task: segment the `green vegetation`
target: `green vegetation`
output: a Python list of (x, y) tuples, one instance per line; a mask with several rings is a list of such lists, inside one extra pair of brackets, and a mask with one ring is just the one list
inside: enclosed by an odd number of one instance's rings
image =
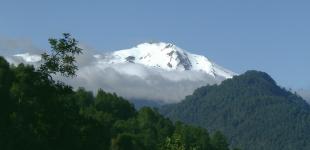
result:
[[(234, 146), (249, 150), (310, 150), (310, 106), (299, 96), (279, 87), (271, 77), (265, 73), (256, 71), (249, 71), (244, 74), (225, 81), (220, 85), (207, 86), (197, 89), (192, 95), (188, 96), (185, 100), (178, 104), (169, 105), (164, 107), (159, 111), (173, 120), (177, 120), (207, 128), (212, 133), (218, 130), (222, 131), (228, 138), (229, 142)], [(219, 134), (213, 138), (221, 137)], [(213, 144), (221, 141), (212, 142)]]
[(43, 150), (94, 149), (133, 150), (145, 149), (150, 150), (162, 149), (169, 150), (195, 149), (222, 150), (218, 148), (223, 146), (228, 150), (228, 145), (223, 137), (218, 140), (218, 137), (212, 138), (205, 129), (185, 125), (181, 123), (174, 124), (169, 120), (160, 115), (156, 110), (146, 107), (136, 111), (131, 103), (118, 96), (99, 90), (94, 97), (92, 93), (81, 88), (74, 92), (71, 87), (61, 83), (55, 82), (49, 79), (31, 66), (21, 64), (16, 67), (11, 66), (0, 56), (0, 108), (1, 114), (0, 133), (0, 146), (1, 150), (11, 150), (34, 149)]
[(75, 76), (75, 73), (78, 68), (76, 64), (75, 56), (81, 54), (83, 50), (83, 49), (79, 48), (78, 46), (78, 42), (74, 37), (73, 39), (69, 33), (64, 33), (63, 35), (64, 37), (59, 39), (51, 38), (50, 37), (49, 42), (51, 46), (51, 52), (50, 54), (46, 53), (43, 53), (42, 56), (43, 63), (40, 67), (40, 71), (44, 74), (49, 75), (59, 73), (64, 76), (68, 77), (72, 77)]
[(168, 119), (159, 114), (156, 110), (145, 107), (140, 109), (139, 111), (135, 110), (132, 104), (115, 94), (107, 93), (100, 89), (95, 96), (90, 92), (82, 88), (75, 91), (69, 86), (63, 83), (54, 81), (51, 75), (59, 73), (65, 76), (74, 76), (76, 70), (75, 59), (74, 55), (80, 53), (82, 49), (75, 49), (77, 42), (65, 33), (65, 38), (58, 40), (50, 40), (52, 47), (52, 54), (43, 54), (44, 62), (38, 71), (32, 66), (21, 64), (17, 66), (10, 66), (6, 60), (0, 56), (0, 150), (82, 150), (86, 149), (95, 150), (137, 150), (141, 149), (150, 150), (221, 150), (228, 149), (228, 145), (224, 136), (209, 136), (208, 132), (204, 129), (183, 124), (179, 122), (174, 124)]

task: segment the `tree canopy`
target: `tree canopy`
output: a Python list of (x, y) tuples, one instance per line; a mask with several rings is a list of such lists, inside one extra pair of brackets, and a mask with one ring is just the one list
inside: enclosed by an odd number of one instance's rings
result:
[[(203, 127), (207, 129), (213, 134), (217, 129), (221, 131), (228, 137), (228, 141), (233, 146), (249, 150), (273, 150), (277, 149), (286, 150), (306, 150), (310, 149), (310, 106), (299, 96), (278, 86), (274, 80), (267, 73), (256, 71), (249, 71), (244, 74), (222, 82), (222, 84), (202, 87), (196, 90), (192, 95), (188, 96), (181, 103), (165, 106), (160, 110), (163, 114), (173, 120), (178, 120), (187, 123)], [(223, 140), (218, 140), (215, 142), (211, 140), (211, 144), (219, 142), (217, 145), (228, 142)], [(215, 138), (221, 138), (220, 134), (215, 133)], [(219, 149), (226, 149), (219, 147)]]

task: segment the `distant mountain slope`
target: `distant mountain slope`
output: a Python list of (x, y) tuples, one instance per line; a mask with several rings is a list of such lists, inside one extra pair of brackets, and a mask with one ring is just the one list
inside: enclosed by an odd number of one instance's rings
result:
[(228, 136), (233, 146), (237, 146), (243, 149), (250, 150), (310, 150), (310, 106), (300, 97), (290, 92), (279, 87), (273, 79), (266, 73), (255, 71), (248, 71), (245, 74), (223, 81), (221, 85), (206, 86), (195, 90), (194, 94), (186, 97), (181, 103), (164, 106), (161, 110), (162, 113), (174, 120), (179, 120), (204, 127), (212, 131), (219, 129)]
[[(83, 86), (95, 92), (99, 87), (109, 92), (114, 92), (121, 96), (131, 100), (148, 100), (148, 104), (154, 102), (158, 104), (179, 102), (182, 99), (187, 95), (191, 94), (196, 88), (209, 84), (216, 84), (237, 74), (218, 65), (204, 56), (193, 54), (170, 43), (158, 42), (160, 43), (143, 43), (128, 49), (119, 50), (108, 53), (90, 53), (86, 48), (84, 55), (76, 59), (79, 64), (79, 70), (77, 73), (77, 78), (69, 80), (67, 79), (60, 79), (75, 87)], [(21, 62), (26, 62), (32, 64), (38, 64), (40, 61), (40, 54), (21, 53), (6, 58), (10, 61), (9, 62), (17, 64)], [(147, 103), (139, 103), (143, 104)]]

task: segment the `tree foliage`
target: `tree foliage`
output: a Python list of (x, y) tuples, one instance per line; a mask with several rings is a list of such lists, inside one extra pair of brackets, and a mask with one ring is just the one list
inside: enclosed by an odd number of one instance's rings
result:
[(310, 149), (310, 106), (299, 96), (278, 86), (274, 80), (267, 74), (259, 71), (249, 71), (244, 74), (222, 82), (222, 84), (202, 87), (196, 90), (193, 95), (187, 96), (185, 100), (178, 104), (162, 107), (161, 112), (173, 120), (179, 120), (183, 122), (200, 126), (208, 129), (211, 133), (215, 133), (211, 142), (216, 145), (223, 145), (223, 147), (216, 147), (219, 149), (225, 149), (227, 144), (222, 135), (216, 132), (218, 130), (222, 131), (228, 138), (228, 143), (232, 143), (232, 147), (238, 147), (249, 150), (273, 150), (277, 149), (286, 150), (306, 150)]
[(99, 89), (96, 95), (82, 88), (75, 91), (69, 86), (62, 83), (54, 81), (44, 74), (59, 71), (57, 68), (45, 72), (41, 70), (37, 70), (32, 66), (21, 64), (17, 66), (10, 66), (3, 57), (0, 57), (0, 143), (0, 150), (21, 150), (25, 149), (38, 150), (66, 150), (70, 149), (81, 150), (87, 149), (98, 150), (149, 150), (184, 149), (219, 150), (212, 146), (208, 132), (204, 129), (186, 125), (179, 123), (175, 124), (161, 115), (154, 109), (145, 107), (137, 111), (131, 103), (115, 94), (108, 93)]
[(75, 65), (76, 60), (75, 56), (80, 54), (82, 53), (82, 49), (78, 47), (78, 42), (74, 37), (73, 39), (69, 33), (64, 33), (62, 38), (58, 39), (52, 38), (49, 39), (49, 43), (51, 46), (51, 52), (50, 54), (46, 53), (42, 54), (42, 58), (43, 62), (41, 66), (40, 67), (40, 71), (48, 75), (59, 73), (64, 76), (67, 77), (71, 77), (75, 76), (75, 74), (78, 68), (76, 64)]

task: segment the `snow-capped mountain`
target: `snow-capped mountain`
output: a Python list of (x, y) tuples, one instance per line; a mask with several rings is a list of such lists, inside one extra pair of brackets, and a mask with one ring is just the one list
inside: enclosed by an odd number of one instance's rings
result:
[(237, 73), (228, 70), (214, 63), (204, 56), (200, 55), (192, 54), (170, 43), (165, 43), (161, 42), (159, 43), (146, 43), (140, 44), (135, 47), (128, 49), (116, 51), (111, 54), (103, 58), (105, 59), (101, 59), (100, 55), (96, 55), (97, 58), (101, 60), (102, 63), (114, 64), (125, 63), (131, 63), (144, 65), (150, 67), (156, 68), (160, 68), (169, 71), (173, 70), (184, 71), (190, 70), (193, 71), (199, 71), (204, 72), (214, 77), (221, 77), (225, 79), (232, 78)]
[[(193, 54), (180, 48), (173, 44), (160, 42), (161, 43), (146, 43), (140, 44), (132, 48), (120, 50), (108, 53), (97, 54), (86, 49), (83, 54), (77, 57), (77, 61), (79, 68), (76, 78), (70, 79), (65, 79), (59, 76), (55, 76), (55, 79), (59, 79), (76, 88), (80, 87), (84, 87), (95, 92), (100, 88), (109, 92), (114, 92), (130, 100), (140, 101), (145, 102), (145, 100), (152, 101), (146, 103), (173, 103), (181, 101), (186, 96), (191, 94), (195, 89), (208, 84), (218, 84), (222, 81), (233, 77), (237, 74), (221, 67), (204, 56)], [(32, 64), (36, 66), (40, 65), (40, 54), (34, 54), (26, 52), (7, 57), (8, 61), (15, 64), (22, 63)]]

